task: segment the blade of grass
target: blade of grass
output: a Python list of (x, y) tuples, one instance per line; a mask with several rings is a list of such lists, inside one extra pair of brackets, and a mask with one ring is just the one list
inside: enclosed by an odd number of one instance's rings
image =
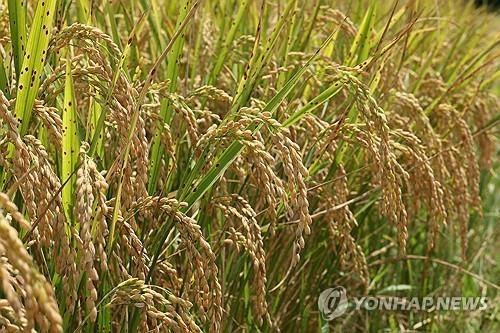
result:
[(115, 18), (115, 5), (114, 3), (110, 1), (106, 1), (104, 7), (104, 11), (107, 16), (109, 23), (113, 40), (118, 46), (121, 50), (122, 46), (121, 39), (118, 30)]
[(13, 51), (14, 63), (16, 75), (16, 78), (19, 78), (22, 64), (24, 56), (24, 52), (26, 48), (26, 42), (27, 38), (26, 31), (26, 0), (8, 0), (9, 15), (9, 19), (11, 35), (11, 40)]
[(0, 89), (3, 93), (7, 99), (10, 99), (9, 85), (7, 77), (7, 72), (5, 68), (4, 59), (3, 57), (0, 57)]
[(238, 5), (238, 11), (233, 21), (232, 21), (230, 29), (226, 36), (226, 38), (222, 45), (222, 48), (218, 55), (217, 59), (206, 84), (210, 85), (214, 84), (223, 66), (230, 48), (234, 40), (237, 31), (243, 18), (247, 12), (249, 6), (251, 2), (250, 0), (242, 0)]
[(76, 176), (74, 173), (78, 160), (80, 145), (78, 134), (76, 107), (76, 101), (74, 93), (74, 89), (71, 66), (71, 62), (68, 55), (68, 58), (66, 64), (65, 85), (64, 94), (64, 101), (62, 119), (62, 124), (63, 128), (62, 135), (62, 156), (61, 179), (71, 178), (67, 186), (64, 187), (62, 191), (62, 200), (64, 210), (69, 221), (72, 221), (72, 212), (74, 205)]
[[(297, 27), (299, 23), (297, 12), (297, 4), (296, 4), (292, 15), (291, 24), (288, 28), (288, 32), (286, 41), (282, 49), (282, 60), (281, 67), (286, 67), (288, 64), (288, 60), (289, 54), (291, 50), (296, 37), (295, 32), (296, 34)], [(281, 72), (278, 78), (277, 87), (278, 91), (282, 87), (286, 80), (287, 76), (287, 72)]]
[(312, 17), (308, 20), (310, 22), (305, 30), (307, 32), (304, 34), (300, 40), (300, 49), (305, 49), (309, 42), (311, 38), (310, 37), (313, 31), (315, 23), (319, 14), (320, 9), (321, 7), (322, 1), (316, 1)]
[(151, 2), (151, 7), (153, 7), (153, 11), (149, 10), (150, 6), (147, 0), (140, 0), (143, 10), (148, 13), (148, 17), (149, 27), (155, 40), (155, 44), (161, 47), (164, 45), (164, 42), (160, 35), (159, 31), (161, 31), (160, 24), (160, 11), (155, 9), (159, 8), (155, 0)]
[(320, 106), (334, 96), (343, 88), (344, 84), (339, 81), (337, 81), (317, 96), (310, 101), (303, 107), (290, 116), (283, 124), (284, 127), (288, 127), (296, 123), (306, 115), (314, 110)]
[(20, 121), (20, 131), (21, 135), (26, 134), (29, 127), (33, 105), (39, 89), (41, 76), (47, 55), (47, 50), (55, 14), (56, 0), (43, 0), (38, 1), (32, 26), (31, 27), (26, 52), (22, 63), (15, 107), (15, 112), (16, 116)]
[(78, 0), (77, 3), (77, 8), (78, 18), (80, 22), (85, 23), (89, 23), (91, 19), (91, 3), (87, 0)]
[[(156, 189), (161, 163), (161, 159), (163, 155), (164, 149), (161, 139), (164, 128), (161, 124), (162, 122), (171, 123), (172, 111), (169, 100), (165, 98), (161, 101), (160, 118), (159, 123), (157, 124), (152, 146), (150, 166), (150, 173), (148, 183), (148, 192), (153, 194)], [(184, 34), (181, 34), (174, 42), (167, 56), (167, 79), (170, 83), (169, 88), (169, 92), (174, 93), (177, 87), (178, 63), (184, 42)], [(181, 10), (177, 21), (176, 28), (177, 30), (184, 23), (191, 1), (189, 0), (185, 0), (181, 6)]]
[[(252, 58), (250, 61), (246, 75), (240, 81), (236, 95), (233, 100), (233, 104), (231, 109), (231, 113), (235, 112), (242, 106), (246, 105), (249, 99), (255, 85), (260, 78), (260, 74), (265, 65), (267, 65), (272, 55), (272, 51), (283, 28), (289, 17), (289, 15), (295, 6), (296, 0), (289, 0), (287, 5), (273, 29), (270, 36), (266, 40), (262, 46), (264, 54), (260, 54), (258, 51), (257, 45), (255, 45)], [(258, 35), (260, 32), (259, 28)]]
[(349, 51), (347, 63), (352, 67), (355, 63), (359, 63), (366, 59), (368, 55), (370, 49), (368, 41), (370, 32), (374, 24), (375, 18), (375, 14), (377, 5), (377, 1), (372, 1), (369, 6), (364, 17), (362, 22)]

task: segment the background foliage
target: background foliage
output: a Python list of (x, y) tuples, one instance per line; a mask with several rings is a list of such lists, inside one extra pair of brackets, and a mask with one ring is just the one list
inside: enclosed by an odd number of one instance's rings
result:
[[(5, 0), (0, 3), (0, 203), (0, 327), (8, 331), (72, 332), (247, 331), (319, 332), (340, 331), (495, 331), (499, 329), (498, 172), (498, 72), (499, 16), (465, 1), (221, 0), (131, 1)], [(328, 323), (322, 319), (316, 301), (323, 289), (339, 285), (346, 287), (349, 296), (375, 295), (426, 296), (489, 296), (490, 304), (485, 311), (411, 312), (353, 311)]]

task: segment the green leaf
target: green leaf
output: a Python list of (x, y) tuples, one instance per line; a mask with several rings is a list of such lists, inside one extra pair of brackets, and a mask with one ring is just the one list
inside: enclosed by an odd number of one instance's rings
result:
[(339, 82), (336, 82), (326, 89), (321, 93), (310, 101), (303, 107), (290, 116), (283, 124), (284, 127), (288, 127), (296, 123), (306, 115), (314, 110), (334, 96), (343, 88), (343, 83)]
[(28, 129), (34, 103), (40, 84), (40, 80), (44, 65), (46, 60), (48, 45), (53, 25), (56, 4), (57, 0), (40, 0), (37, 5), (32, 26), (31, 27), (26, 52), (22, 63), (15, 107), (16, 118), (20, 119), (20, 131), (21, 135), (26, 134)]
[(19, 78), (21, 67), (23, 60), (24, 56), (24, 52), (26, 48), (26, 42), (27, 38), (26, 31), (26, 0), (8, 0), (9, 15), (9, 19), (11, 35), (11, 39), (13, 50), (14, 63), (16, 75), (17, 78)]
[[(164, 149), (161, 139), (164, 128), (161, 124), (161, 122), (170, 123), (172, 115), (170, 103), (168, 99), (163, 99), (161, 103), (160, 116), (159, 122), (156, 127), (156, 131), (154, 136), (151, 155), (150, 168), (150, 173), (148, 181), (148, 192), (153, 194), (156, 189), (161, 164), (160, 162), (163, 155)], [(175, 92), (177, 85), (178, 62), (184, 43), (184, 34), (181, 34), (175, 41), (167, 56), (167, 79), (170, 81), (169, 92)], [(181, 9), (176, 26), (176, 30), (178, 30), (184, 21), (188, 12), (188, 8), (191, 4), (191, 0), (187, 0), (181, 5)]]
[(75, 190), (76, 174), (73, 174), (78, 162), (80, 142), (79, 142), (77, 122), (76, 105), (70, 60), (68, 58), (66, 65), (64, 100), (62, 120), (63, 129), (62, 136), (62, 158), (61, 179), (66, 180), (71, 176), (71, 180), (69, 182), (62, 190), (62, 197), (63, 207), (68, 218), (71, 217), (72, 208), (74, 207), (74, 194)]
[(9, 98), (10, 100), (10, 96), (9, 89), (7, 75), (4, 64), (4, 60), (3, 57), (0, 57), (0, 91), (2, 91), (8, 100)]
[[(289, 20), (289, 15), (295, 6), (296, 0), (289, 0), (287, 6), (281, 14), (279, 19), (272, 31), (270, 36), (266, 40), (262, 46), (263, 54), (258, 53), (257, 43), (258, 38), (256, 40), (256, 44), (254, 48), (253, 55), (248, 66), (247, 72), (240, 81), (236, 95), (233, 100), (233, 104), (231, 109), (231, 113), (236, 112), (240, 107), (245, 106), (255, 85), (261, 77), (261, 72), (264, 66), (268, 64), (272, 55), (272, 51), (285, 24)], [(257, 32), (258, 37), (260, 35), (260, 26)]]
[(226, 36), (226, 38), (219, 53), (215, 64), (210, 75), (207, 85), (213, 85), (222, 68), (226, 59), (229, 50), (234, 40), (236, 32), (237, 31), (242, 19), (247, 12), (251, 1), (247, 0), (242, 0), (238, 5), (238, 11), (235, 18), (232, 22), (231, 27), (229, 31)]
[(85, 23), (89, 23), (91, 20), (91, 4), (89, 0), (78, 0), (77, 3), (77, 8), (78, 18), (80, 22)]
[(377, 1), (371, 1), (367, 11), (360, 26), (357, 34), (352, 44), (348, 55), (348, 59), (347, 63), (352, 66), (356, 63), (362, 62), (368, 55), (370, 49), (369, 42), (369, 35), (372, 28), (374, 24), (375, 19), (375, 12), (377, 4)]
[(328, 321), (324, 319), (320, 311), (318, 315), (319, 321), (319, 328), (320, 326), (319, 332), (322, 333), (328, 333), (330, 332), (329, 323)]

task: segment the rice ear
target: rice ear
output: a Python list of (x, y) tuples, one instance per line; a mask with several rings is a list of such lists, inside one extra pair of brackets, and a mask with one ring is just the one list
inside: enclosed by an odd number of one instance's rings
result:
[[(20, 309), (20, 303), (14, 300), (14, 296), (12, 295), (9, 302), (14, 309), (18, 309), (20, 313), (24, 312), (25, 322), (23, 326), (25, 330), (30, 330), (34, 328), (36, 323), (44, 330), (52, 332), (62, 332), (62, 320), (54, 294), (51, 286), (44, 277), (39, 273), (35, 267), (32, 259), (24, 247), (15, 229), (11, 227), (3, 215), (0, 213), (0, 257), (7, 258), (8, 262), (22, 277), (24, 281), (23, 290), (25, 294), (25, 305), (24, 309)], [(3, 268), (3, 272), (6, 272), (6, 263), (4, 259), (0, 264)], [(5, 284), (8, 277), (1, 273), (0, 276)], [(10, 292), (14, 291), (11, 288)], [(21, 322), (24, 320), (20, 318)]]

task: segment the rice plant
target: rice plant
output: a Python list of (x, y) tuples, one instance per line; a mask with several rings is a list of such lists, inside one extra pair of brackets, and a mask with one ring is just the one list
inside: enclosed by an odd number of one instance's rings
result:
[[(499, 284), (498, 179), (499, 68), (500, 20), (498, 14), (471, 1), (393, 0), (173, 0), (169, 1), (1, 0), (0, 15), (0, 332), (348, 332), (411, 331), (492, 332), (500, 330)], [(331, 321), (317, 307), (322, 290), (342, 285), (350, 296), (385, 295), (418, 296), (487, 296), (488, 307), (475, 311), (351, 311)]]

